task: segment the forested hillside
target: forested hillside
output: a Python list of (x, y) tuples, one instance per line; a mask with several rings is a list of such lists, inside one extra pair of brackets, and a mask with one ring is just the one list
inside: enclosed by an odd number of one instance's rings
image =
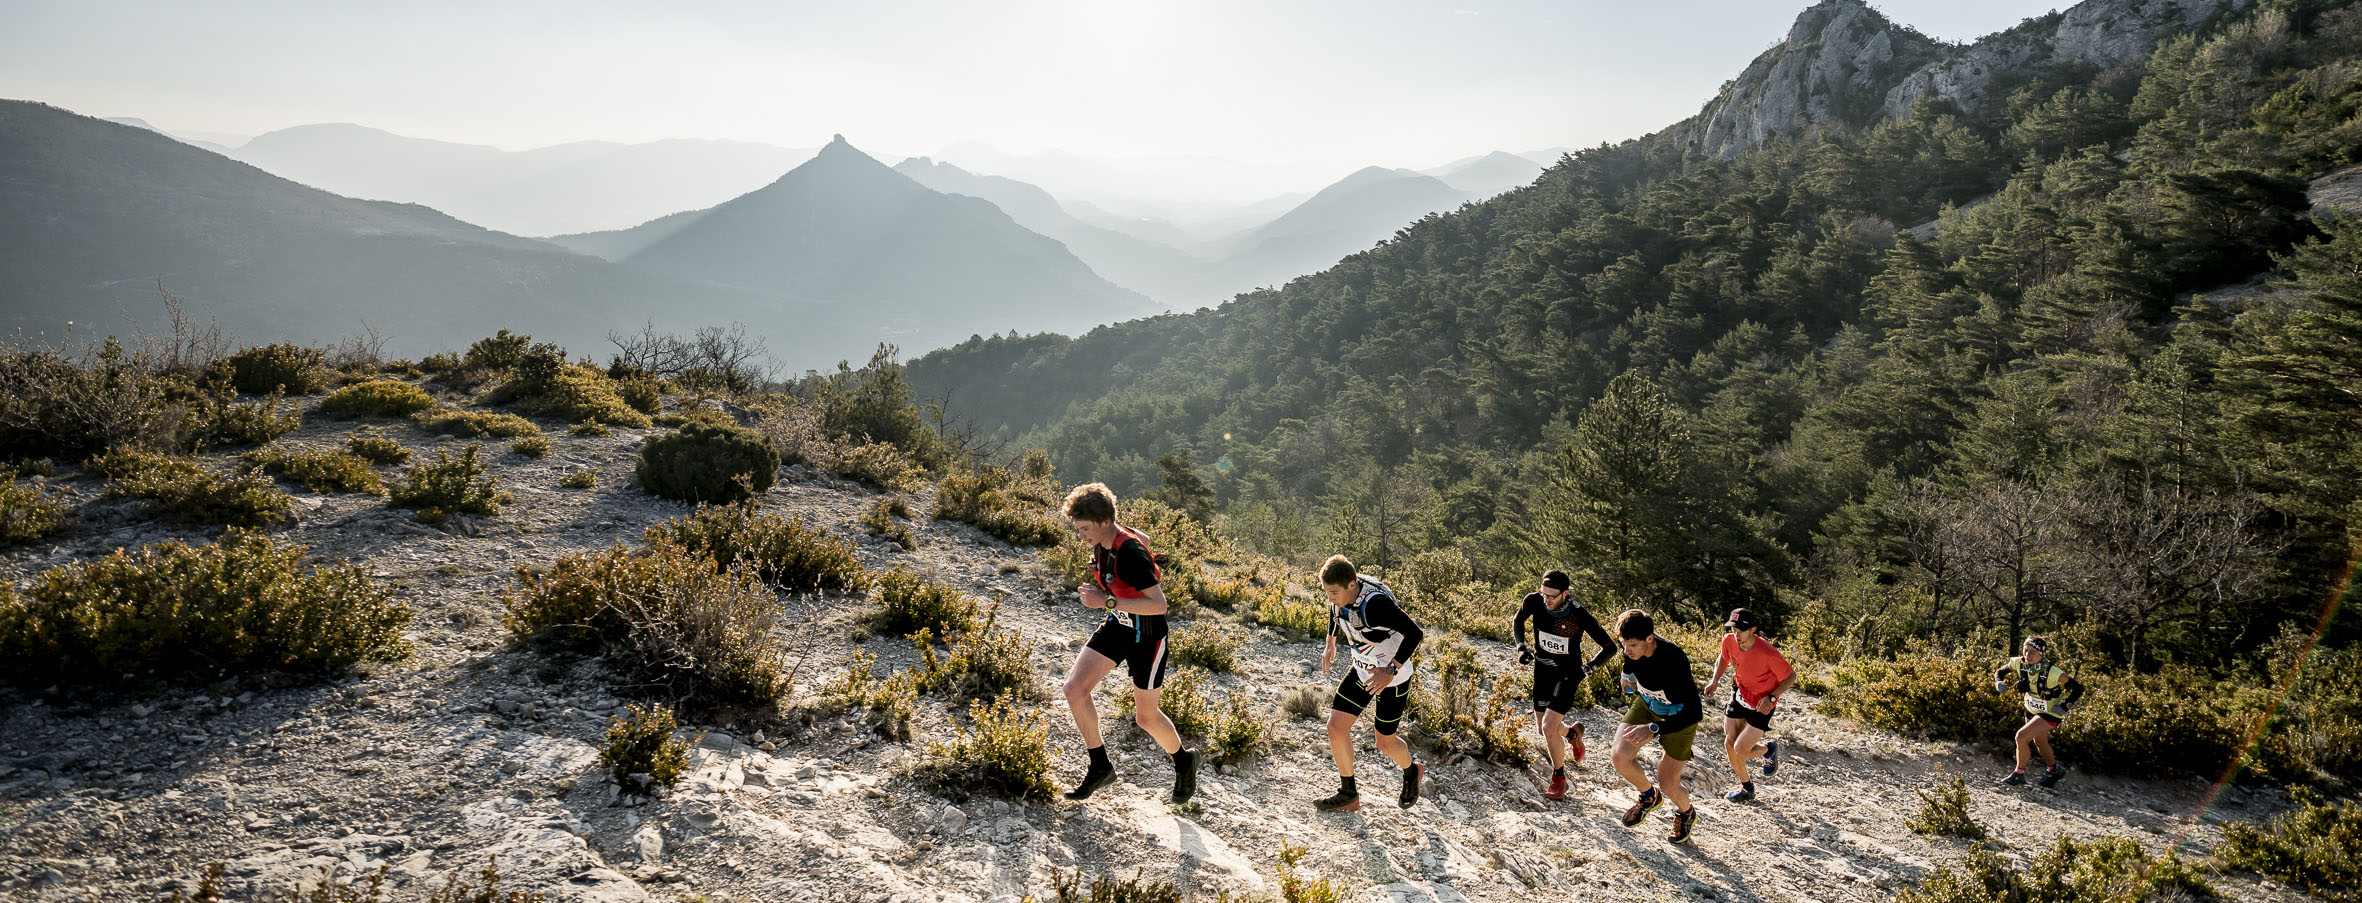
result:
[(1206, 483), (1232, 535), (1283, 555), (1336, 550), (1385, 566), (1433, 549), (1456, 549), (1480, 583), (1522, 579), (1544, 563), (1591, 567), (1623, 597), (1692, 618), (1744, 603), (1776, 611), (1779, 633), (1814, 633), (1859, 651), (1896, 650), (1911, 638), (2069, 629), (2114, 662), (2223, 664), (2317, 618), (2347, 580), (2362, 503), (2362, 224), (2311, 206), (2306, 184), (2362, 154), (2362, 9), (2318, 0), (2274, 0), (2171, 39), (2136, 65), (2035, 65), (2013, 75), (1983, 116), (1935, 100), (1858, 128), (1836, 121), (1729, 160), (1684, 151), (1673, 132), (1572, 154), (1530, 187), (1418, 223), (1332, 269), (1213, 308), (1065, 336), (983, 337), (909, 364), (918, 392), (1015, 447), (1045, 446), (1062, 474), (1102, 477), (1123, 491)]

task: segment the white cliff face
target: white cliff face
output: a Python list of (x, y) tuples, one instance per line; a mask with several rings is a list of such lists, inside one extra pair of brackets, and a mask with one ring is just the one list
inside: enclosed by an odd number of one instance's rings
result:
[(2246, 9), (2255, 0), (2086, 0), (2049, 21), (2040, 21), (1964, 46), (1946, 45), (1890, 21), (1860, 0), (1824, 0), (1801, 13), (1784, 42), (1760, 55), (1697, 116), (1673, 127), (1692, 152), (1725, 159), (1817, 124), (1836, 121), (1860, 124), (1877, 115), (1907, 116), (1921, 97), (1945, 98), (1970, 113), (1985, 111), (1998, 87), (2032, 69), (2066, 63), (2111, 67), (2136, 63), (2169, 35), (2191, 30), (2216, 15)]
[(1977, 114), (2001, 98), (1992, 95), (2001, 76), (2025, 71), (2028, 67), (2080, 63), (2106, 68), (2136, 63), (2170, 35), (2189, 31), (2219, 13), (2246, 9), (2254, 0), (2087, 0), (2060, 15), (2055, 26), (2004, 35), (1963, 48), (1948, 58), (1915, 71), (1887, 92), (1882, 107), (1887, 114), (1905, 117), (1920, 98), (1931, 95), (1952, 101), (1964, 111)]
[(1881, 94), (1896, 78), (1938, 57), (1943, 46), (1917, 33), (1901, 29), (1858, 0), (1825, 0), (1802, 13), (1783, 42), (1760, 56), (1697, 117), (1675, 128), (1695, 130), (1691, 143), (1698, 150), (1724, 159), (1810, 125), (1862, 111), (1845, 109), (1846, 104)]

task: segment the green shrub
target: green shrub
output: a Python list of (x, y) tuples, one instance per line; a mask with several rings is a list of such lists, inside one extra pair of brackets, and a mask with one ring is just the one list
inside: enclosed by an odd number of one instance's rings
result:
[(249, 465), (260, 468), (278, 477), (300, 483), (313, 492), (345, 492), (384, 496), (386, 489), (378, 474), (367, 460), (347, 452), (326, 452), (306, 451), (269, 446), (246, 453), (241, 459)]
[(2313, 792), (2299, 789), (2294, 796), (2299, 808), (2280, 814), (2261, 827), (2245, 822), (2225, 822), (2223, 839), (2213, 853), (2217, 868), (2257, 872), (2335, 903), (2362, 902), (2362, 805), (2350, 798), (2327, 802)]
[(407, 417), (434, 407), (433, 397), (416, 386), (394, 380), (374, 380), (348, 386), (329, 395), (318, 404), (317, 409), (322, 414), (345, 417), (375, 417), (394, 418)]
[(1045, 480), (1026, 480), (1006, 468), (986, 467), (972, 471), (955, 471), (944, 478), (938, 492), (932, 517), (967, 522), (989, 534), (1018, 546), (1052, 545), (1067, 538), (1071, 529), (1055, 512), (1061, 498), (1057, 486)]
[(615, 394), (626, 404), (642, 414), (654, 416), (662, 411), (662, 381), (654, 377), (645, 375), (630, 375), (615, 380), (614, 387)]
[[(1216, 762), (1235, 762), (1267, 751), (1272, 741), (1270, 721), (1255, 714), (1246, 692), (1220, 693), (1204, 670), (1193, 668), (1175, 668), (1160, 690), (1159, 707), (1184, 737), (1205, 740), (1205, 752)], [(1128, 683), (1112, 689), (1118, 711), (1128, 719), (1137, 710), (1134, 695)], [(1325, 693), (1317, 698), (1326, 701)]]
[[(1182, 903), (1186, 899), (1173, 881), (1148, 879), (1136, 873), (1133, 878), (1120, 880), (1106, 875), (1095, 877), (1086, 887), (1079, 869), (1073, 872), (1054, 872), (1052, 882), (1055, 903)], [(1226, 892), (1219, 899), (1229, 900)]]
[(1306, 848), (1282, 841), (1279, 855), (1279, 880), (1282, 903), (1341, 903), (1347, 898), (1345, 889), (1330, 879), (1305, 876), (1301, 862), (1307, 852)]
[(586, 468), (570, 472), (560, 480), (560, 487), (574, 489), (587, 489), (594, 488), (596, 484), (596, 475), (594, 471)]
[(78, 461), (113, 447), (140, 442), (157, 432), (166, 383), (148, 374), (148, 362), (110, 339), (97, 350), (77, 359), (51, 351), (13, 351), (0, 347), (0, 458), (57, 457)]
[(1915, 791), (1922, 801), (1921, 807), (1916, 815), (1907, 821), (1907, 826), (1916, 833), (1958, 837), (1974, 840), (1985, 840), (1989, 835), (1987, 829), (1973, 818), (1968, 806), (1968, 795), (1964, 782), (1955, 776), (1951, 781), (1932, 792), (1923, 789)]
[(0, 545), (28, 542), (52, 535), (62, 529), (71, 506), (51, 496), (44, 478), (20, 479), (17, 469), (0, 469)]
[(268, 345), (248, 347), (225, 359), (232, 372), (230, 383), (238, 392), (258, 395), (279, 392), (295, 395), (313, 395), (323, 388), (327, 375), (323, 351), (290, 343), (276, 343)]
[(1271, 747), (1274, 739), (1270, 720), (1254, 713), (1247, 693), (1242, 690), (1229, 695), (1227, 702), (1215, 710), (1213, 722), (1204, 737), (1208, 754), (1217, 764), (1240, 761), (1263, 753)]
[(546, 437), (534, 436), (520, 439), (513, 443), (510, 448), (511, 453), (525, 457), (536, 459), (546, 457), (551, 449), (550, 441)]
[(618, 393), (616, 384), (601, 371), (589, 366), (560, 364), (545, 373), (541, 367), (519, 366), (512, 377), (486, 399), (490, 403), (514, 408), (529, 414), (552, 417), (575, 422), (589, 422), (645, 428), (650, 422), (645, 414), (628, 403)]
[[(506, 329), (500, 329), (496, 335), (475, 341), (457, 362), (457, 367), (446, 367), (442, 369), (468, 369), (495, 371), (508, 370), (523, 362), (533, 344), (530, 335), (513, 333)], [(564, 354), (562, 350), (556, 352), (557, 359), (563, 360)]]
[(512, 414), (444, 408), (438, 408), (413, 414), (412, 421), (430, 433), (445, 433), (462, 437), (490, 436), (500, 438), (512, 438), (538, 436), (541, 432), (538, 426), (522, 417)]
[(668, 413), (654, 414), (651, 418), (653, 425), (669, 428), (677, 428), (691, 422), (691, 418), (678, 413)]
[(1274, 628), (1293, 639), (1306, 640), (1324, 637), (1329, 627), (1332, 607), (1322, 598), (1291, 598), (1284, 595), (1277, 595), (1257, 604), (1245, 613), (1249, 621)]
[(446, 450), (439, 450), (435, 461), (415, 464), (392, 486), (390, 503), (393, 507), (415, 509), (420, 523), (437, 524), (453, 514), (469, 514), (488, 517), (497, 515), (503, 505), (512, 500), (509, 494), (500, 490), (479, 459), (481, 444), (470, 443), (456, 459)]
[(599, 755), (600, 761), (617, 784), (632, 792), (645, 793), (658, 786), (674, 786), (688, 766), (688, 749), (701, 737), (684, 740), (676, 736), (677, 726), (674, 711), (658, 702), (645, 709), (636, 704), (628, 707), (628, 716), (613, 716)]
[(1862, 657), (1842, 662), (1832, 670), (1833, 693), (1827, 700), (1832, 711), (1887, 730), (1930, 739), (1984, 741), (2007, 736), (2027, 718), (2016, 695), (1994, 692), (1990, 677), (1999, 660), (1958, 653), (1940, 653), (1922, 642), (1914, 642), (1901, 658), (1890, 660)]
[(1247, 641), (1247, 631), (1236, 626), (1213, 621), (1200, 620), (1170, 633), (1170, 650), (1174, 662), (1192, 664), (1220, 673), (1238, 673), (1243, 665), (1239, 655)]
[(649, 439), (638, 458), (637, 474), (643, 488), (657, 496), (687, 501), (733, 502), (767, 491), (775, 483), (780, 457), (763, 436), (741, 427), (704, 423), (692, 423), (675, 432)]
[(282, 408), (281, 397), (275, 390), (264, 398), (246, 402), (237, 401), (225, 392), (199, 393), (183, 403), (181, 429), (184, 449), (199, 450), (215, 447), (264, 444), (291, 433), (302, 426), (301, 408)]
[(897, 516), (907, 519), (910, 515), (910, 510), (906, 502), (899, 496), (891, 496), (878, 501), (861, 519), (860, 524), (867, 532), (889, 539), (906, 551), (914, 550), (916, 542), (908, 524), (895, 520)]
[[(2053, 741), (2061, 755), (2126, 774), (2192, 773), (2211, 778), (2226, 774), (2249, 753), (2248, 737), (2262, 726), (2280, 701), (2277, 687), (2258, 685), (2249, 680), (2217, 680), (2190, 667), (2175, 665), (2147, 674), (2078, 673), (2088, 691), (2054, 732)], [(2286, 780), (2304, 777), (2297, 762), (2256, 762), (2262, 772)], [(2175, 737), (2170, 749), (2161, 749), (2157, 737)], [(2026, 715), (2021, 711), (2014, 716), (2022, 723)], [(2273, 747), (2259, 744), (2258, 753)], [(2002, 697), (2014, 703), (2015, 693)]]
[(930, 630), (937, 636), (951, 636), (973, 629), (980, 614), (979, 605), (954, 587), (930, 581), (909, 570), (896, 568), (876, 577), (873, 594), (877, 607), (868, 620), (872, 627), (882, 633), (908, 638), (923, 630)]
[(2143, 903), (2148, 900), (2219, 896), (2197, 871), (2170, 851), (2163, 859), (2148, 856), (2136, 840), (2110, 835), (2079, 844), (2061, 833), (2052, 846), (2021, 871), (1978, 841), (1956, 861), (1941, 864), (1916, 887), (1906, 889), (1897, 896), (1898, 903), (1989, 903), (2000, 899), (2014, 903)]
[(111, 497), (136, 498), (151, 501), (153, 512), (195, 522), (256, 527), (283, 521), (292, 506), (292, 498), (274, 488), (269, 477), (249, 472), (223, 477), (187, 459), (131, 450), (117, 450), (90, 462), (90, 470), (111, 477), (104, 493)]
[(1332, 692), (1325, 687), (1315, 686), (1304, 686), (1293, 690), (1283, 697), (1281, 708), (1284, 713), (1299, 720), (1310, 720), (1320, 718), (1326, 708)]
[(841, 475), (870, 485), (889, 490), (914, 490), (923, 483), (924, 469), (896, 446), (883, 443), (872, 443), (849, 448), (840, 453), (832, 469)]
[(693, 553), (705, 556), (721, 567), (744, 563), (769, 584), (791, 592), (857, 592), (867, 588), (870, 577), (852, 544), (819, 527), (807, 527), (799, 521), (757, 510), (750, 501), (732, 505), (700, 505), (691, 514), (652, 526), (643, 534), (649, 542), (669, 542)]
[(1003, 698), (990, 703), (972, 702), (969, 707), (970, 725), (953, 724), (955, 735), (951, 743), (930, 743), (929, 754), (917, 775), (943, 792), (959, 797), (980, 793), (1010, 799), (1046, 799), (1055, 789), (1050, 780), (1048, 714), (1040, 708), (1021, 708), (1014, 699)]
[(1529, 675), (1520, 670), (1491, 674), (1478, 660), (1474, 646), (1455, 633), (1432, 635), (1420, 648), (1420, 663), (1414, 674), (1411, 709), (1416, 715), (1416, 731), (1443, 753), (1459, 753), (1504, 764), (1522, 766), (1532, 758), (1521, 729), (1523, 716), (1530, 712)]
[(602, 437), (611, 435), (612, 431), (604, 424), (593, 421), (587, 421), (574, 424), (569, 428), (569, 434), (581, 437)]
[(908, 670), (881, 681), (874, 676), (875, 656), (865, 652), (856, 654), (846, 672), (822, 687), (821, 698), (824, 705), (844, 710), (858, 709), (866, 713), (871, 728), (889, 739), (906, 742), (911, 738), (921, 671)]
[(18, 604), (0, 603), (0, 667), (9, 681), (32, 688), (57, 684), (110, 684), (131, 675), (206, 682), (230, 674), (269, 670), (309, 675), (331, 673), (359, 661), (397, 659), (405, 650), (401, 635), (412, 614), (358, 568), (346, 563), (306, 565), (301, 546), (276, 543), (261, 533), (232, 528), (218, 543), (194, 547), (176, 540), (43, 571)]
[(1031, 700), (1039, 697), (1028, 646), (1021, 632), (1013, 629), (996, 629), (997, 606), (977, 628), (961, 631), (947, 654), (939, 657), (933, 648), (937, 638), (932, 628), (921, 628), (911, 638), (921, 653), (924, 664), (920, 690), (974, 700), (1007, 696)]
[(660, 687), (675, 698), (722, 706), (772, 704), (783, 690), (779, 651), (768, 636), (778, 614), (776, 598), (748, 568), (715, 569), (710, 558), (662, 541), (639, 551), (624, 547), (566, 556), (545, 571), (519, 570), (522, 587), (505, 594), (506, 624), (515, 635), (539, 644), (601, 653), (632, 674), (639, 685)]
[(408, 462), (412, 452), (395, 440), (370, 433), (356, 432), (348, 437), (346, 447), (348, 452), (376, 465), (396, 465)]

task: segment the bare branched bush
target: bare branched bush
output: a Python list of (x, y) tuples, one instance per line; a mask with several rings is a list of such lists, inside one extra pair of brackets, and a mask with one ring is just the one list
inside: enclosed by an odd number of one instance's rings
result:
[(751, 393), (766, 381), (769, 352), (761, 338), (749, 335), (744, 323), (704, 327), (687, 336), (656, 332), (651, 320), (636, 334), (610, 332), (607, 339), (618, 348), (609, 368), (609, 375), (619, 379), (631, 374), (644, 374), (674, 380), (685, 386), (740, 395)]
[(111, 448), (151, 440), (162, 423), (166, 382), (151, 375), (149, 361), (111, 339), (91, 348), (46, 351), (12, 343), (0, 352), (0, 457), (56, 457), (78, 461)]

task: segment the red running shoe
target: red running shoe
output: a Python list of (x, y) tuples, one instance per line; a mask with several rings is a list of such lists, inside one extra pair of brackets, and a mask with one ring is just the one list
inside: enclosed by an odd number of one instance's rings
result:
[(1556, 801), (1563, 800), (1567, 794), (1568, 782), (1563, 770), (1554, 773), (1550, 779), (1544, 795), (1547, 800)]

